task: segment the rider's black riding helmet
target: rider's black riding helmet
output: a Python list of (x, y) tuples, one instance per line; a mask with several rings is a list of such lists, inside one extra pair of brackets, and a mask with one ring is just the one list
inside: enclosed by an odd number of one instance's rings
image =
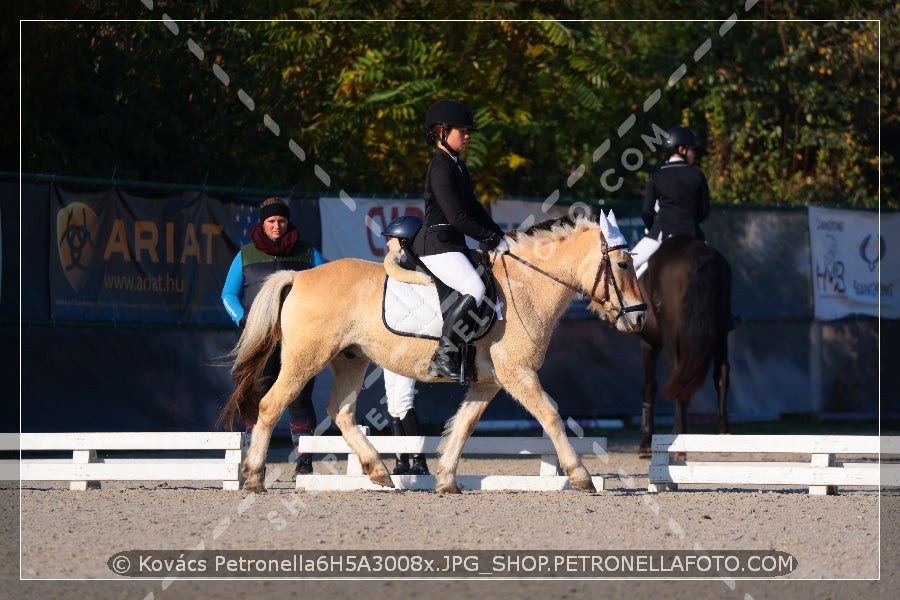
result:
[(694, 131), (686, 127), (672, 127), (666, 133), (666, 137), (662, 146), (664, 154), (668, 155), (677, 154), (679, 146), (684, 146), (697, 148), (699, 145), (698, 139)]
[(382, 235), (386, 237), (395, 237), (404, 240), (412, 240), (416, 233), (421, 227), (423, 223), (422, 219), (416, 216), (410, 215), (404, 215), (393, 220), (382, 230)]
[(426, 140), (429, 145), (434, 145), (438, 139), (433, 130), (434, 126), (439, 124), (452, 128), (463, 128), (471, 130), (476, 130), (473, 116), (470, 110), (463, 102), (453, 99), (441, 99), (432, 104), (427, 113), (425, 121), (426, 129)]

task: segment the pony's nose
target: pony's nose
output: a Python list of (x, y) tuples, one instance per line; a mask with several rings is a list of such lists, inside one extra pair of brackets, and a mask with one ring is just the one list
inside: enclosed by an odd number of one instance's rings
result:
[(634, 331), (640, 331), (643, 329), (645, 318), (646, 312), (640, 312), (635, 315), (634, 324)]

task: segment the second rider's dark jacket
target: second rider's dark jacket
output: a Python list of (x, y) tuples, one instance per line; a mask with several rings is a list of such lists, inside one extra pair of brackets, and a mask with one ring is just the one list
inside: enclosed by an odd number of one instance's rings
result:
[(413, 241), (413, 251), (420, 256), (425, 256), (447, 252), (467, 252), (465, 236), (471, 237), (491, 248), (495, 247), (503, 237), (504, 232), (493, 220), (476, 197), (465, 164), (441, 149), (437, 149), (428, 168), (425, 181), (425, 216), (423, 224)]
[[(647, 187), (642, 208), (642, 218), (649, 232), (648, 236), (654, 239), (664, 238), (674, 235), (688, 235), (702, 240), (705, 239), (699, 226), (710, 214), (709, 193), (707, 181), (701, 170), (683, 161), (673, 161), (666, 163), (651, 174)], [(659, 202), (659, 213), (655, 211), (655, 202)]]

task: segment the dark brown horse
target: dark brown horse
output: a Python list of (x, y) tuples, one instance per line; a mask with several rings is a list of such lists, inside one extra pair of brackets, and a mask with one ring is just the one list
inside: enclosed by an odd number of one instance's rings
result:
[(651, 440), (654, 430), (654, 405), (658, 387), (656, 375), (658, 356), (662, 353), (670, 374), (661, 394), (676, 403), (674, 433), (685, 433), (687, 428), (686, 412), (691, 398), (701, 385), (712, 363), (712, 377), (718, 401), (717, 433), (728, 433), (728, 423), (725, 404), (729, 383), (728, 336), (731, 325), (731, 269), (726, 259), (714, 248), (703, 242), (690, 237), (676, 236), (665, 239), (651, 258), (646, 271), (638, 282), (648, 307), (646, 324), (640, 333), (644, 363), (643, 396), (640, 455), (649, 458)]

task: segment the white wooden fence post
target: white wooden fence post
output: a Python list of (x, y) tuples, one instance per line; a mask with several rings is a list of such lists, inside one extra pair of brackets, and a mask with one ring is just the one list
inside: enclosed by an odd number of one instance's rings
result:
[[(832, 454), (819, 454), (813, 453), (811, 456), (811, 467), (835, 467), (835, 456)], [(836, 495), (836, 486), (830, 485), (825, 485), (821, 486), (817, 485), (809, 486), (809, 494), (814, 495)]]
[[(88, 464), (97, 462), (97, 455), (96, 450), (77, 450), (73, 451), (73, 458), (72, 462), (76, 464)], [(100, 489), (100, 481), (82, 481), (70, 481), (70, 490), (82, 491), (89, 489)]]
[[(540, 470), (539, 474), (542, 476), (558, 476), (563, 475), (562, 471), (559, 465), (558, 455), (554, 453), (555, 454), (542, 454), (540, 457)], [(541, 437), (549, 438), (545, 430)]]

